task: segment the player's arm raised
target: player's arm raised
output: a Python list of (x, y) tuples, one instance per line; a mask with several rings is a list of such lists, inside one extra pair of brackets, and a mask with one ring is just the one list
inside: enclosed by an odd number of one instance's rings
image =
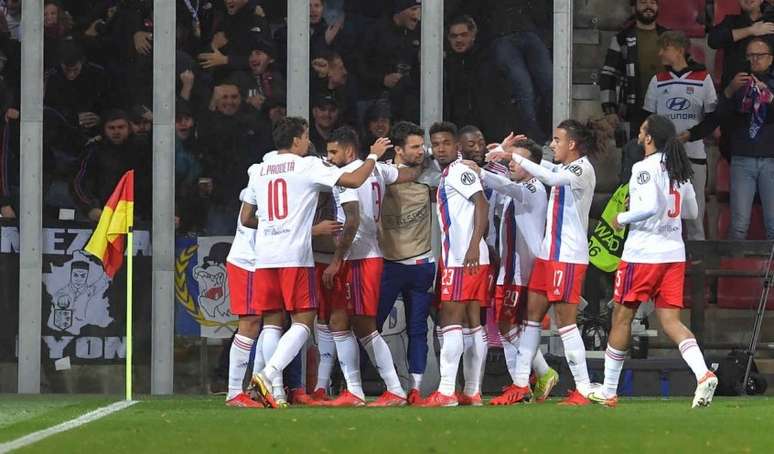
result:
[(337, 181), (337, 185), (348, 188), (357, 188), (361, 186), (371, 174), (375, 167), (377, 161), (388, 149), (392, 147), (390, 140), (387, 138), (379, 138), (371, 147), (371, 152), (361, 166), (357, 169), (351, 172), (346, 172), (341, 175)]
[(501, 175), (481, 169), (474, 161), (464, 160), (463, 163), (473, 170), (479, 177), (484, 185), (499, 193), (510, 197), (518, 202), (523, 202), (525, 198), (524, 186)]
[(360, 221), (359, 206), (359, 202), (348, 202), (342, 204), (342, 208), (345, 214), (345, 221), (343, 226), (343, 230), (338, 240), (332, 261), (328, 266), (323, 273), (323, 284), (329, 289), (333, 288), (334, 278), (338, 273), (344, 258), (351, 246), (358, 230)]
[(479, 246), (487, 230), (489, 222), (488, 219), (488, 203), (484, 195), (483, 191), (478, 191), (470, 197), (475, 206), (474, 217), (474, 228), (468, 248), (464, 258), (463, 265), (466, 272), (473, 274), (477, 272), (480, 261), (480, 251)]

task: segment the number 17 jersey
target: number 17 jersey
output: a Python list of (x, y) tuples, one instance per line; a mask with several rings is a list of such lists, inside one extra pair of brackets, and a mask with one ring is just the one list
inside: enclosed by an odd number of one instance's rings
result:
[(328, 166), (316, 157), (303, 157), (290, 153), (275, 154), (271, 153), (261, 164), (252, 165), (248, 171), (249, 177), (249, 186), (255, 195), (258, 223), (255, 239), (255, 269), (272, 268), (313, 267), (314, 263), (311, 241), (311, 230), (320, 191), (329, 191), (335, 186), (343, 171), (335, 167)]

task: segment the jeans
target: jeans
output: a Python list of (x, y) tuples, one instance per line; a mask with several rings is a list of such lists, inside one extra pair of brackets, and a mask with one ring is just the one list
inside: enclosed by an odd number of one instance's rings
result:
[(539, 125), (537, 104), (538, 98), (542, 98), (543, 105), (550, 106), (553, 88), (551, 56), (546, 46), (537, 34), (533, 32), (516, 32), (509, 35), (495, 39), (493, 43), (494, 54), (496, 65), (504, 71), (511, 86), (511, 93), (517, 104), (523, 124), (520, 131), (541, 144), (547, 140), (548, 136)]
[(730, 178), (730, 199), (731, 221), (728, 235), (728, 239), (735, 240), (746, 240), (750, 221), (752, 204), (757, 190), (761, 200), (766, 231), (766, 238), (770, 240), (774, 239), (774, 158), (760, 158), (737, 156), (733, 156), (731, 161)]
[(409, 373), (425, 373), (428, 349), (427, 340), (427, 320), (433, 295), (427, 292), (432, 288), (435, 272), (435, 263), (429, 263), (409, 265), (385, 261), (382, 277), (380, 298), (377, 317), (377, 325), (380, 330), (392, 310), (398, 294), (402, 294), (406, 315), (406, 320), (408, 339), (408, 351)]

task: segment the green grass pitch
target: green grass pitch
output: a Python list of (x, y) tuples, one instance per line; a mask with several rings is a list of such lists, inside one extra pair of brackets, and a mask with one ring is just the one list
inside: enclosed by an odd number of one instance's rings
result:
[[(352, 409), (292, 408), (285, 410), (225, 408), (222, 397), (174, 397), (169, 398), (141, 398), (138, 404), (78, 428), (52, 436), (25, 448), (19, 452), (143, 453), (148, 452), (196, 453), (201, 452), (233, 453), (252, 452), (391, 453), (504, 452), (513, 453), (614, 453), (643, 452), (660, 454), (706, 452), (719, 453), (774, 452), (774, 398), (717, 398), (709, 409), (692, 410), (688, 399), (626, 399), (615, 410), (598, 406), (571, 408), (557, 406), (555, 400), (546, 403), (501, 407), (432, 409), (410, 408), (377, 409), (365, 408)], [(112, 402), (104, 396), (0, 396), (0, 444), (60, 423)]]

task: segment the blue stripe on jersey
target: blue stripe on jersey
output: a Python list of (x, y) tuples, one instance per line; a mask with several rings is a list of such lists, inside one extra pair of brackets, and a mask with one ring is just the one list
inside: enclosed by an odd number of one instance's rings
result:
[(449, 230), (451, 222), (448, 207), (448, 199), (445, 188), (445, 183), (442, 178), (438, 190), (438, 201), (441, 212), (441, 216), (443, 239), (443, 245), (444, 253), (442, 258), (445, 266), (448, 266), (448, 260), (450, 245), (449, 234)]
[(699, 83), (684, 81), (678, 80), (674, 80), (666, 82), (658, 83), (656, 88), (660, 88), (671, 85), (682, 85), (698, 87), (703, 87), (703, 83), (699, 82)]
[(508, 205), (503, 215), (506, 220), (506, 230), (505, 234), (506, 240), (506, 256), (501, 258), (506, 261), (504, 281), (504, 285), (512, 284), (515, 272), (516, 262), (515, 239), (516, 227), (517, 229), (514, 213), (515, 209), (513, 200), (511, 200)]
[(554, 200), (554, 224), (552, 232), (554, 239), (554, 245), (551, 250), (552, 254), (551, 258), (556, 261), (560, 261), (560, 256), (562, 240), (562, 233), (565, 198), (565, 186), (556, 187), (556, 196)]

